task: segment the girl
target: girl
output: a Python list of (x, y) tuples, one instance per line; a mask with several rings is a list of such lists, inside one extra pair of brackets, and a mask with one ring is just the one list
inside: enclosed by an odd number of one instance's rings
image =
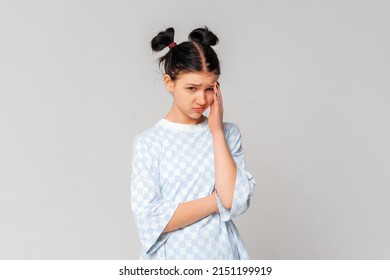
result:
[[(131, 187), (131, 202), (142, 245), (140, 259), (248, 259), (248, 255), (241, 238), (232, 220), (236, 216), (246, 211), (255, 185), (253, 177), (246, 171), (240, 133), (236, 125), (223, 122), (223, 109), (222, 96), (218, 81), (220, 70), (219, 60), (212, 47), (218, 43), (218, 38), (206, 28), (198, 28), (190, 33), (189, 40), (177, 45), (174, 41), (174, 28), (169, 28), (152, 39), (151, 44), (152, 50), (158, 52), (169, 46), (169, 51), (158, 60), (164, 67), (164, 84), (173, 97), (172, 106), (168, 114), (153, 126), (136, 137), (133, 144)], [(208, 119), (203, 113), (210, 107)]]

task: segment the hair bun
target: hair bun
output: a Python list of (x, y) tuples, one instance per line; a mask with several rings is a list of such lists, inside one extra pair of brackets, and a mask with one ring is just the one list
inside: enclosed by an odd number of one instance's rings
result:
[(151, 46), (152, 50), (157, 52), (160, 51), (171, 44), (173, 41), (174, 43), (174, 36), (175, 32), (174, 28), (170, 27), (171, 28), (168, 28), (164, 31), (159, 32), (152, 40), (151, 42)]
[(198, 28), (194, 30), (189, 34), (188, 39), (191, 41), (202, 43), (202, 44), (211, 46), (215, 46), (219, 41), (218, 37), (213, 33), (214, 32), (209, 31), (207, 27), (203, 28)]

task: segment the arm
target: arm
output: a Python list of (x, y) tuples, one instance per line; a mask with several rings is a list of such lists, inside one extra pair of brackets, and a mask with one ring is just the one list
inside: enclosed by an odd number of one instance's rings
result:
[(233, 197), (236, 178), (237, 170), (236, 165), (230, 153), (228, 146), (226, 142), (224, 133), (223, 129), (220, 131), (216, 131), (212, 134), (213, 138), (214, 151), (215, 171), (215, 188), (222, 203), (225, 208), (230, 209), (232, 206)]
[(214, 191), (211, 195), (198, 199), (186, 202), (180, 203), (177, 208), (171, 219), (165, 228), (163, 232), (168, 232), (176, 230), (182, 228), (191, 224), (205, 217), (214, 213), (218, 213), (218, 208)]
[(223, 110), (222, 95), (217, 82), (214, 87), (215, 94), (213, 103), (210, 106), (209, 126), (212, 134), (214, 151), (215, 173), (215, 188), (223, 206), (229, 210), (232, 206), (236, 178), (237, 172), (237, 168), (231, 154), (225, 138), (222, 119), (223, 119)]
[(149, 137), (136, 137), (133, 144), (131, 187), (131, 204), (142, 245), (142, 250), (144, 254), (154, 253), (168, 238), (171, 231), (193, 223), (198, 220), (215, 212), (219, 211), (217, 204), (215, 193), (200, 199), (182, 203), (166, 200), (162, 196), (158, 180), (157, 168), (155, 164), (158, 159), (154, 157), (158, 154), (159, 147), (155, 144), (159, 142)]
[(218, 193), (216, 193), (216, 197), (218, 206), (219, 213), (223, 221), (228, 221), (239, 215), (243, 214), (248, 208), (250, 203), (250, 198), (253, 194), (254, 189), (255, 185), (255, 181), (253, 177), (246, 169), (246, 168), (243, 150), (241, 142), (241, 135), (238, 127), (233, 124), (224, 124), (226, 139), (231, 154), (236, 166), (236, 177), (235, 181), (233, 199), (232, 204), (230, 208), (226, 208), (223, 204), (220, 198)]
[(243, 150), (241, 143), (241, 135), (238, 127), (232, 124), (223, 124), (222, 120), (223, 112), (222, 96), (219, 88), (216, 83), (214, 87), (216, 95), (210, 109), (209, 124), (213, 139), (214, 149), (215, 173), (215, 186), (218, 211), (223, 221), (228, 221), (237, 216), (243, 213), (248, 209), (255, 185), (255, 181), (252, 175), (246, 170)]

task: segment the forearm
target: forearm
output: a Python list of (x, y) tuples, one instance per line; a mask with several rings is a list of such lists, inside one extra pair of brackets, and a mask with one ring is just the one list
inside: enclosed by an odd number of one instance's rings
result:
[(225, 136), (223, 130), (219, 130), (212, 133), (213, 139), (214, 154), (215, 170), (215, 188), (223, 206), (229, 210), (232, 206), (233, 196), (237, 172), (237, 168), (235, 163), (232, 157), (228, 146), (226, 142)]
[(163, 232), (168, 232), (176, 230), (182, 228), (191, 224), (205, 217), (218, 212), (218, 208), (216, 200), (215, 193), (212, 193), (211, 195), (198, 199), (186, 202), (180, 203), (171, 219), (165, 228)]

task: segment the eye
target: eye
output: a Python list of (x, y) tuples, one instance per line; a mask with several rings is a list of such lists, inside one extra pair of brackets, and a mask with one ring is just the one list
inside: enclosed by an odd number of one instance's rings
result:
[(210, 88), (205, 89), (209, 92), (214, 92), (214, 88), (210, 87)]
[(188, 87), (187, 89), (191, 91), (195, 91), (196, 89), (196, 87)]

